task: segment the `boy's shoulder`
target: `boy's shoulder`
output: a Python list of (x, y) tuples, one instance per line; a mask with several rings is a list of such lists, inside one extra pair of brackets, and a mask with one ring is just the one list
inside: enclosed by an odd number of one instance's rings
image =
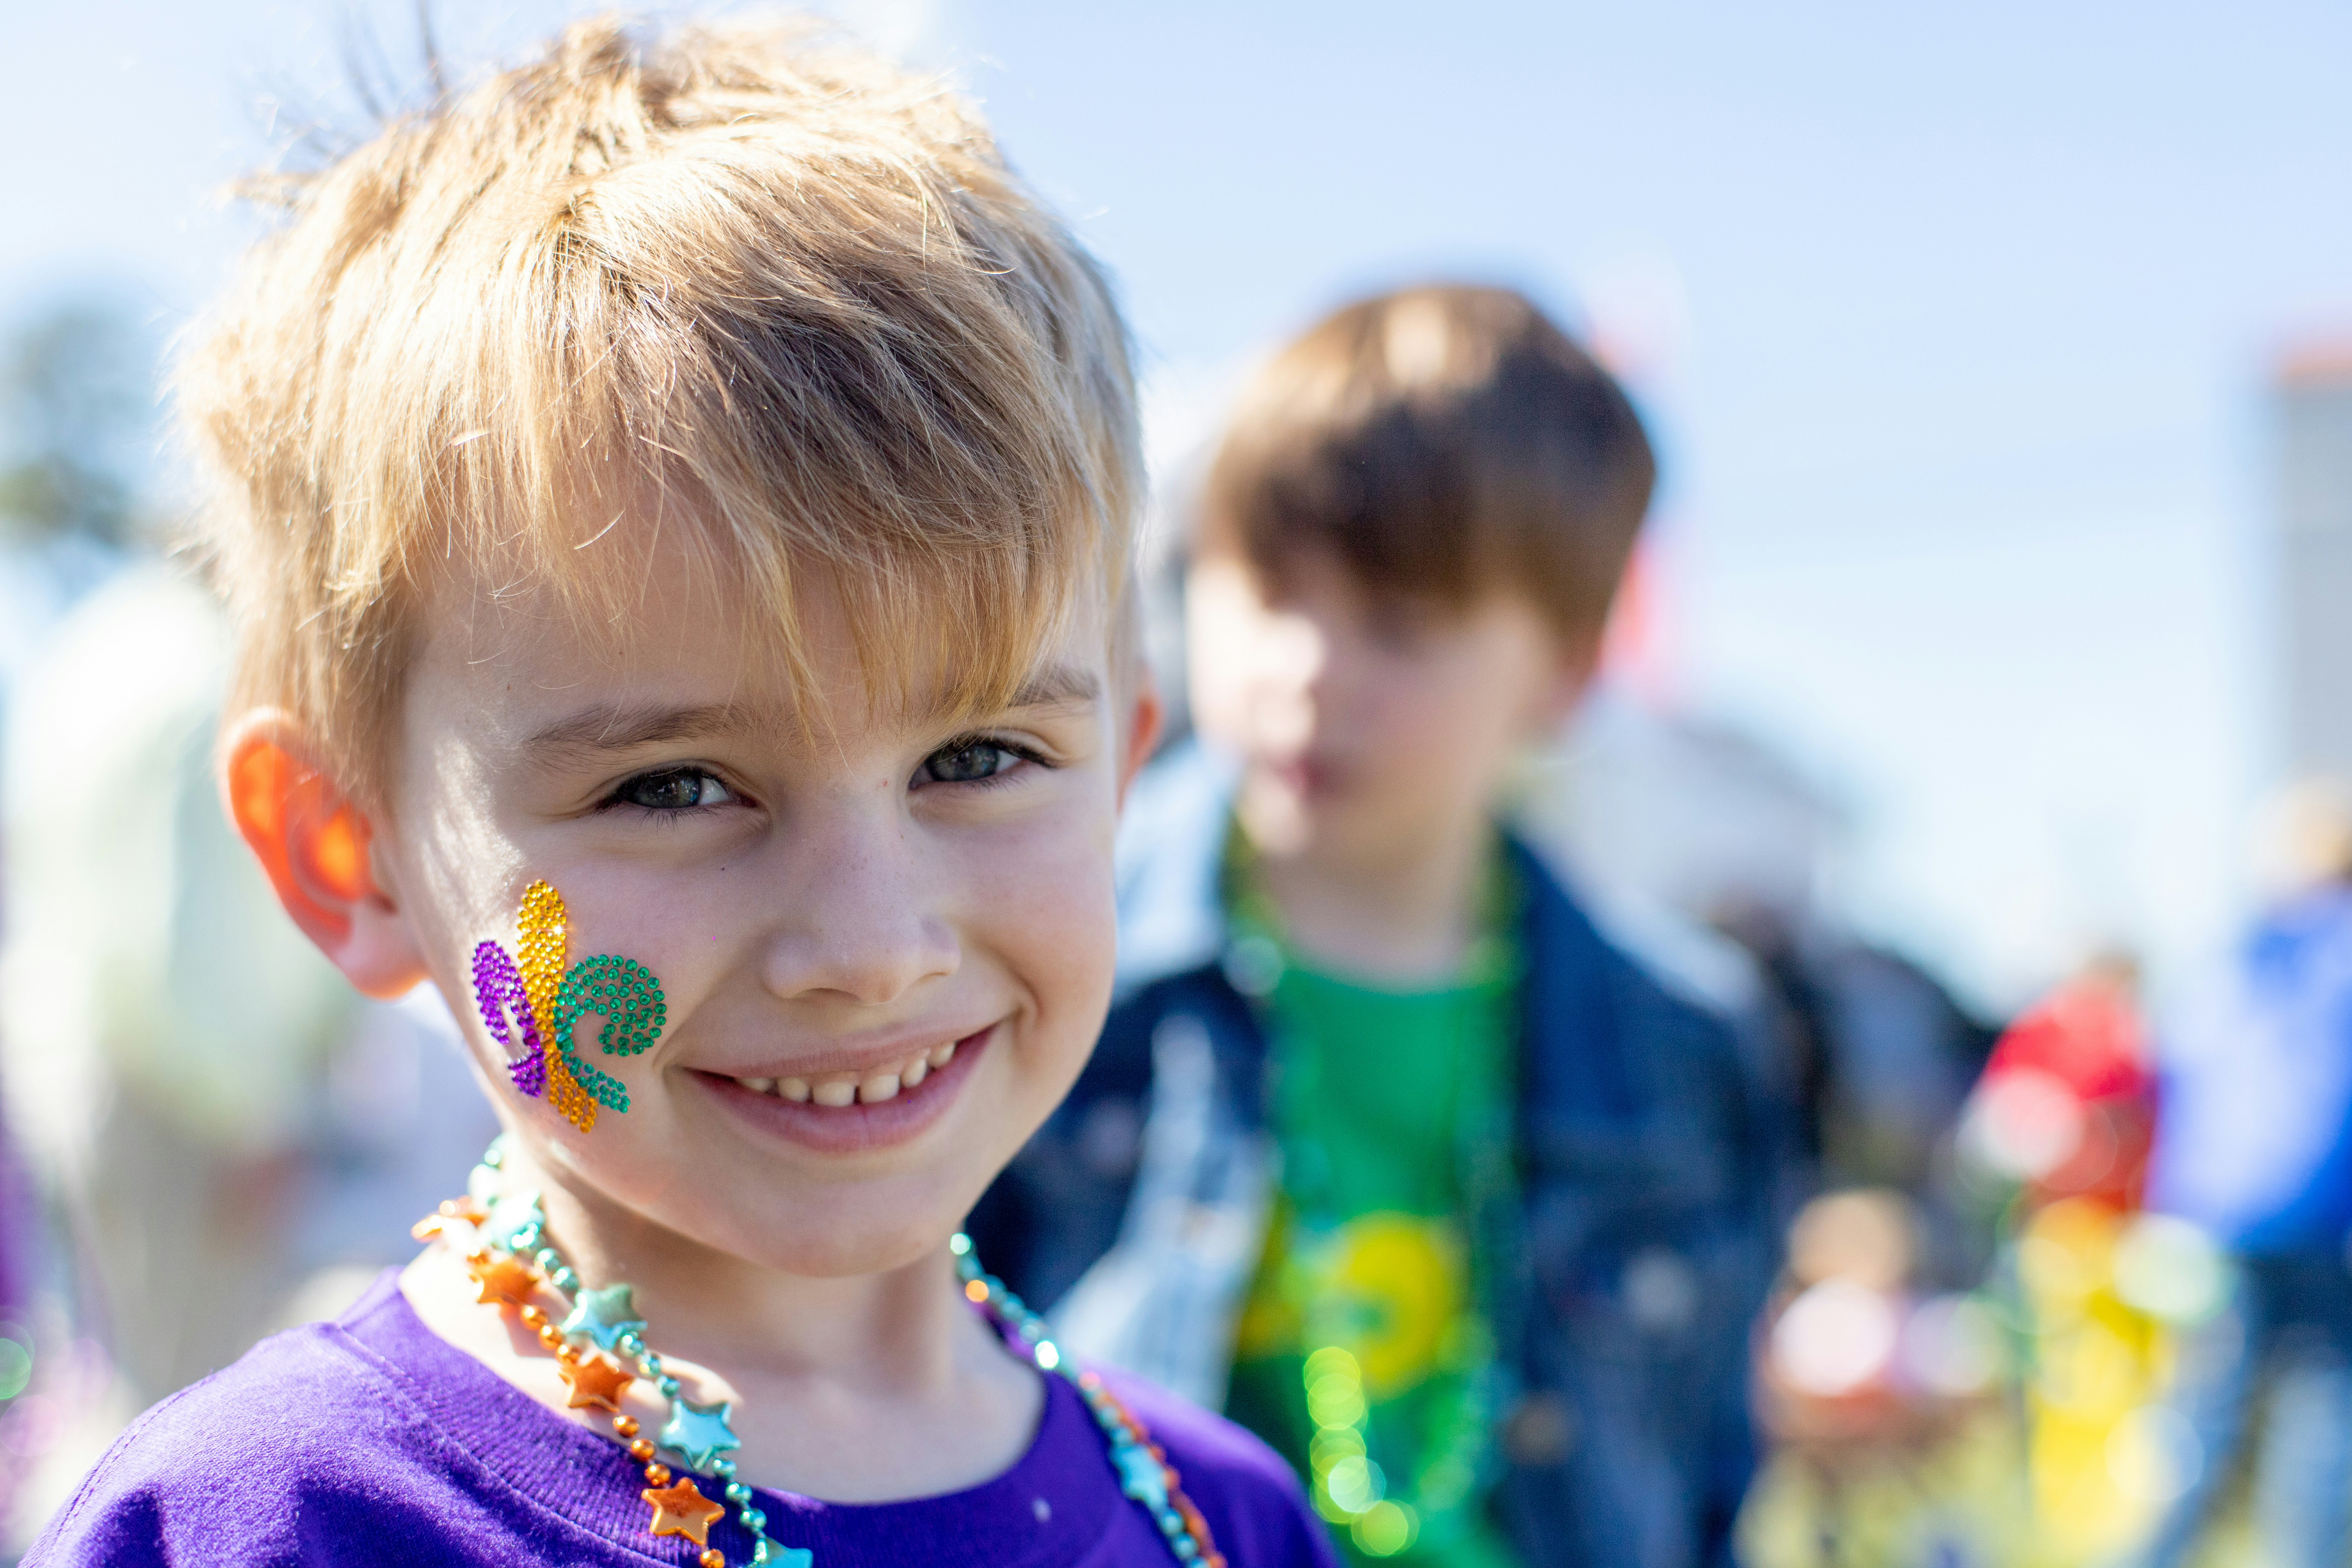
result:
[(375, 1464), (400, 1424), (400, 1394), (326, 1324), (312, 1324), (268, 1338), (232, 1366), (168, 1397), (140, 1416), (119, 1438), (43, 1533), (25, 1561), (30, 1564), (173, 1560), (259, 1564), (299, 1560), (297, 1533), (313, 1493), (367, 1486)]
[[(167, 1561), (256, 1567), (323, 1560), (353, 1564), (434, 1562), (459, 1564), (511, 1561), (545, 1521), (501, 1509), (495, 1484), (436, 1420), (429, 1389), (370, 1341), (368, 1319), (399, 1301), (396, 1279), (389, 1271), (341, 1321), (291, 1329), (265, 1340), (234, 1364), (157, 1404), (126, 1429), (25, 1556), (26, 1568)], [(594, 1561), (593, 1543), (568, 1540), (566, 1560)]]
[(1296, 1471), (1265, 1443), (1238, 1425), (1131, 1374), (1105, 1366), (1099, 1374), (1163, 1452), (1168, 1465), (1178, 1472), (1181, 1489), (1210, 1522), (1219, 1552), (1234, 1564), (1337, 1565), (1327, 1531), (1310, 1511)]

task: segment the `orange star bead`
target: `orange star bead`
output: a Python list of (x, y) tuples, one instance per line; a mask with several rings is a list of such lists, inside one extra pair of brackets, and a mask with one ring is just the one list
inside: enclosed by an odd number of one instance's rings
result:
[(569, 1408), (598, 1408), (618, 1415), (621, 1411), (620, 1399), (634, 1380), (631, 1374), (601, 1354), (591, 1354), (558, 1367), (571, 1391), (568, 1402)]
[(469, 1272), (479, 1288), (478, 1301), (487, 1304), (509, 1303), (520, 1306), (530, 1300), (536, 1289), (540, 1277), (535, 1268), (511, 1257), (484, 1257), (468, 1262)]
[(725, 1516), (725, 1507), (702, 1497), (690, 1476), (667, 1488), (648, 1488), (641, 1492), (641, 1498), (655, 1509), (650, 1531), (656, 1535), (685, 1535), (698, 1546), (706, 1546), (709, 1525)]
[(478, 1202), (468, 1196), (442, 1202), (434, 1215), (425, 1217), (412, 1227), (412, 1237), (418, 1241), (425, 1241), (441, 1234), (446, 1228), (448, 1220), (455, 1219), (477, 1225), (488, 1217), (488, 1211)]

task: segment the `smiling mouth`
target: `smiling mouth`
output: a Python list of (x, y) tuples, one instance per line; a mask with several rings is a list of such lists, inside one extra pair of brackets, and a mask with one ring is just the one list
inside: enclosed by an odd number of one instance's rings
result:
[[(964, 1040), (952, 1040), (913, 1054), (900, 1063), (860, 1073), (829, 1073), (813, 1077), (738, 1078), (730, 1081), (755, 1094), (769, 1095), (788, 1101), (833, 1109), (884, 1103), (920, 1086), (930, 1073), (950, 1067)], [(977, 1042), (979, 1033), (965, 1039)]]
[(871, 1152), (912, 1140), (948, 1113), (962, 1085), (1003, 1026), (1002, 1020), (955, 1040), (914, 1052), (895, 1062), (773, 1079), (698, 1072), (694, 1075), (710, 1087), (720, 1102), (752, 1127), (824, 1154)]

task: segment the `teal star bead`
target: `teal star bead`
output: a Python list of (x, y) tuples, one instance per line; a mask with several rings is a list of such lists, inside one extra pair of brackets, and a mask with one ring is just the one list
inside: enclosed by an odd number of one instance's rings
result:
[(705, 1406), (681, 1397), (673, 1401), (670, 1418), (658, 1436), (660, 1445), (686, 1457), (691, 1469), (707, 1470), (719, 1454), (740, 1447), (740, 1440), (728, 1426), (732, 1405), (726, 1401)]
[(543, 1224), (539, 1194), (536, 1190), (501, 1195), (490, 1203), (488, 1214), (480, 1228), (481, 1237), (503, 1250), (514, 1250), (514, 1237), (535, 1224)]
[(1146, 1447), (1136, 1444), (1120, 1446), (1114, 1453), (1114, 1462), (1121, 1475), (1123, 1494), (1158, 1511), (1170, 1506), (1163, 1466)]
[(813, 1568), (814, 1559), (813, 1551), (807, 1549), (783, 1548), (775, 1556), (774, 1561), (783, 1568)]
[(591, 1336), (600, 1349), (613, 1352), (622, 1336), (645, 1329), (646, 1322), (634, 1315), (631, 1285), (618, 1284), (604, 1288), (581, 1290), (571, 1312), (561, 1324), (562, 1333)]

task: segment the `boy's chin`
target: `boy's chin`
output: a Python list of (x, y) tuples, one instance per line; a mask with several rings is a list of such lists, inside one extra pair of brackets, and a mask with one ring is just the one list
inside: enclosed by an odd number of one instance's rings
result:
[(936, 1211), (917, 1215), (876, 1213), (861, 1203), (837, 1204), (826, 1198), (812, 1205), (827, 1212), (803, 1214), (761, 1225), (757, 1238), (749, 1238), (748, 1259), (775, 1271), (811, 1279), (846, 1279), (891, 1273), (943, 1257), (948, 1239), (961, 1226), (961, 1211), (952, 1215)]
[(945, 1246), (987, 1184), (992, 1171), (953, 1167), (918, 1168), (862, 1180), (754, 1193), (710, 1188), (710, 1201), (695, 1205), (673, 1223), (703, 1245), (763, 1269), (811, 1279), (843, 1279), (889, 1273), (945, 1255)]
[[(796, 1277), (838, 1279), (887, 1273), (940, 1255), (994, 1173), (992, 1169), (962, 1160), (931, 1161), (888, 1173), (842, 1182), (751, 1185), (718, 1173), (677, 1180), (677, 1168), (695, 1162), (656, 1160), (641, 1166), (641, 1150), (629, 1161), (564, 1158), (572, 1174), (549, 1172), (562, 1186), (584, 1183), (598, 1192), (605, 1223), (651, 1226), (707, 1254), (723, 1269), (723, 1258)], [(675, 1242), (657, 1249), (677, 1257)]]

